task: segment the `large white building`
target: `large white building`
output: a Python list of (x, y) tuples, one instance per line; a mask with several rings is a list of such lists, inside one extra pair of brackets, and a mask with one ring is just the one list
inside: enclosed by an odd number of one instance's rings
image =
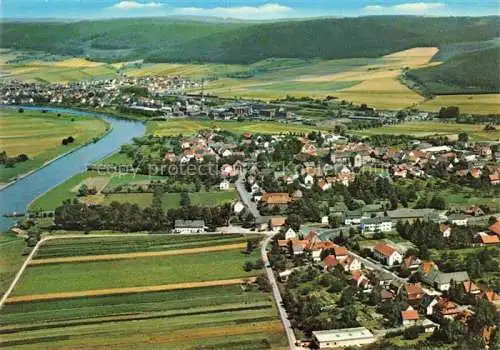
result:
[(374, 217), (376, 218), (372, 218), (361, 220), (361, 228), (363, 232), (387, 232), (391, 231), (393, 227), (392, 220), (388, 217)]
[(374, 258), (379, 261), (386, 265), (391, 266), (402, 263), (403, 256), (395, 249), (387, 244), (377, 243), (374, 248), (373, 251)]
[(313, 341), (320, 349), (331, 348), (341, 348), (351, 346), (361, 346), (373, 343), (376, 340), (373, 334), (367, 329), (363, 327), (358, 327), (356, 328), (351, 328), (320, 331), (313, 331)]
[(175, 220), (174, 234), (175, 233), (185, 234), (204, 233), (205, 231), (205, 222), (202, 220)]

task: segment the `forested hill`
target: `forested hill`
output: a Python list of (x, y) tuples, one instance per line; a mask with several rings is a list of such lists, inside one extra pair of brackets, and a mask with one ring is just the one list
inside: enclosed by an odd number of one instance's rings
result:
[(149, 18), (74, 22), (70, 23), (45, 23), (3, 22), (2, 46), (7, 48), (41, 50), (56, 54), (84, 56), (97, 60), (114, 61), (129, 59), (144, 59), (157, 62), (200, 62), (249, 63), (272, 57), (295, 58), (321, 58), (328, 59), (352, 57), (375, 57), (396, 51), (418, 46), (439, 46), (444, 44), (490, 40), (500, 36), (500, 17), (461, 17), (433, 18), (398, 16), (368, 17), (337, 19), (331, 18), (260, 23), (250, 22), (207, 22), (191, 20)]
[(431, 67), (410, 71), (408, 76), (422, 84), (432, 93), (437, 94), (474, 93), (500, 92), (500, 47), (495, 47), (456, 55), (438, 66)]

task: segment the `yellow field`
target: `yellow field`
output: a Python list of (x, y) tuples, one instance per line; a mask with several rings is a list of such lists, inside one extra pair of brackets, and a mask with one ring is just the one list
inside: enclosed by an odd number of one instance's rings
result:
[[(92, 78), (103, 78), (116, 76), (116, 68), (110, 65), (103, 63), (93, 62), (79, 58), (74, 58), (65, 60), (52, 62), (44, 61), (32, 61), (27, 63), (17, 64), (7, 64), (5, 60), (0, 61), (0, 70), (10, 78), (29, 82), (42, 81), (51, 83), (60, 82), (64, 83)], [(15, 57), (15, 53), (8, 53), (11, 59)]]
[(500, 94), (481, 94), (479, 95), (445, 95), (437, 96), (433, 99), (418, 105), (418, 108), (425, 111), (436, 112), (443, 106), (458, 106), (463, 113), (488, 114), (496, 114), (500, 113)]
[(227, 73), (244, 69), (244, 66), (238, 65), (212, 64), (177, 64), (162, 63), (158, 64), (153, 64), (147, 65), (147, 64), (140, 68), (135, 68), (127, 69), (126, 73), (128, 76), (137, 77), (150, 75), (171, 76), (183, 76), (197, 78), (209, 77), (221, 73)]
[(181, 134), (186, 135), (193, 134), (203, 129), (215, 129), (217, 128), (240, 134), (247, 132), (254, 133), (266, 133), (270, 134), (289, 133), (306, 133), (310, 131), (316, 130), (316, 128), (308, 126), (293, 124), (287, 124), (275, 122), (246, 122), (216, 121), (190, 120), (184, 119), (182, 120), (156, 121), (146, 123), (148, 132), (156, 136), (175, 136)]

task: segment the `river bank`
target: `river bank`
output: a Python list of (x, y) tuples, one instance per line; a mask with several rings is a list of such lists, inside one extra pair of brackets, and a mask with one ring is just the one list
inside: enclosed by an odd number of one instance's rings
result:
[(7, 231), (16, 221), (12, 218), (5, 218), (4, 215), (16, 212), (24, 213), (29, 205), (33, 200), (76, 174), (86, 171), (88, 165), (105, 157), (119, 150), (120, 146), (130, 142), (135, 137), (142, 136), (145, 132), (145, 127), (142, 122), (125, 119), (120, 119), (109, 115), (71, 109), (27, 106), (25, 108), (40, 110), (46, 109), (55, 112), (77, 115), (97, 117), (111, 124), (109, 130), (96, 143), (92, 142), (77, 148), (52, 160), (40, 168), (23, 176), (7, 186), (0, 189), (0, 231)]

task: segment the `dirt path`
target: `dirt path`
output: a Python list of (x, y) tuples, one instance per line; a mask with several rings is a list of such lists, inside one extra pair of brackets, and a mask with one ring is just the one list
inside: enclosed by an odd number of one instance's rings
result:
[(217, 286), (224, 286), (256, 281), (254, 277), (245, 278), (197, 282), (191, 282), (160, 285), (141, 287), (117, 288), (69, 292), (27, 295), (23, 296), (14, 296), (7, 299), (6, 304), (13, 303), (36, 301), (52, 300), (73, 298), (86, 297), (91, 297), (109, 295), (127, 294), (151, 292), (158, 292), (182, 289), (199, 288)]
[(167, 251), (147, 252), (124, 253), (116, 254), (111, 254), (88, 256), (78, 256), (42, 259), (32, 259), (29, 264), (30, 266), (37, 265), (80, 262), (89, 262), (113, 260), (131, 259), (140, 258), (153, 257), (168, 256), (181, 255), (221, 251), (228, 250), (243, 249), (246, 247), (246, 243), (234, 243), (236, 244), (222, 245), (205, 247), (171, 250)]

